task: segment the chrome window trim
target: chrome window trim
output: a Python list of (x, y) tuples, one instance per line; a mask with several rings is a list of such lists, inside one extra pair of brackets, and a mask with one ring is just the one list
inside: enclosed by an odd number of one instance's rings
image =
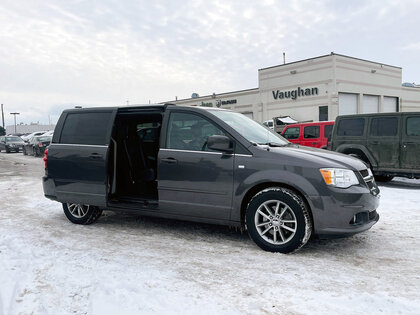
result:
[(186, 150), (176, 149), (170, 149), (162, 148), (159, 150), (164, 151), (168, 151), (183, 152), (196, 153), (200, 153), (222, 155), (222, 153), (220, 152), (201, 151)]
[[(212, 154), (219, 155), (223, 155), (223, 153), (221, 152), (202, 151), (185, 150), (179, 149), (172, 149), (162, 148), (159, 150), (164, 151), (169, 151), (182, 152), (197, 153)], [(224, 155), (229, 155), (245, 157), (252, 157), (252, 155), (238, 154), (226, 154)]]
[(72, 144), (56, 143), (51, 143), (50, 145), (67, 146), (73, 146), (90, 147), (106, 147), (107, 149), (108, 145), (97, 145), (81, 144)]

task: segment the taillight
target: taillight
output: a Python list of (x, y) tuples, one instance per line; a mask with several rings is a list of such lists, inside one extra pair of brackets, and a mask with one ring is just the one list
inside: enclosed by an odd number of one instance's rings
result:
[(44, 166), (46, 170), (47, 168), (47, 162), (48, 154), (48, 150), (47, 148), (44, 152), (44, 158), (43, 156)]
[(42, 144), (42, 142), (39, 142), (38, 146), (40, 147), (44, 146)]

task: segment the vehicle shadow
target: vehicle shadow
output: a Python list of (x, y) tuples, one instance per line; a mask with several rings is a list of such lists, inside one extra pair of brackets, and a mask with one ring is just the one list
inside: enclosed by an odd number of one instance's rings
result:
[(206, 238), (207, 241), (212, 241), (217, 242), (221, 240), (236, 242), (242, 242), (250, 241), (246, 231), (239, 231), (239, 229), (231, 228), (226, 226), (177, 220), (144, 216), (133, 213), (106, 211), (104, 213), (96, 224), (116, 226), (117, 227), (121, 227), (135, 229), (141, 228), (148, 233), (156, 233), (156, 235), (164, 235), (172, 237), (187, 238), (190, 240), (196, 238)]
[(420, 179), (413, 179), (401, 178), (397, 177), (392, 180), (393, 181), (387, 182), (377, 182), (378, 187), (385, 187), (401, 189), (409, 189), (416, 190), (420, 189)]
[[(160, 218), (141, 216), (137, 214), (119, 212), (105, 211), (103, 215), (96, 224), (102, 225), (106, 229), (113, 227), (118, 230), (122, 229), (131, 231), (136, 234), (141, 230), (141, 234), (149, 235), (164, 236), (176, 240), (211, 244), (216, 247), (228, 245), (241, 250), (260, 251), (263, 253), (253, 242), (248, 235), (247, 231), (241, 231), (237, 229), (224, 226)], [(329, 253), (340, 253), (357, 252), (358, 249), (364, 249), (369, 250), (370, 246), (370, 242), (364, 234), (348, 237), (329, 239), (320, 239), (316, 237), (312, 237), (308, 242), (297, 254), (302, 255), (311, 255), (318, 254), (322, 256)]]

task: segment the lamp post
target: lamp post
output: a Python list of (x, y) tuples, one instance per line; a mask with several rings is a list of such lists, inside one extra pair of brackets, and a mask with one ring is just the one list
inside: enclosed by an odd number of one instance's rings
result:
[(1, 104), (1, 108), (2, 118), (2, 126), (4, 130), (5, 128), (4, 117), (3, 104)]
[(21, 113), (15, 112), (13, 113), (9, 113), (12, 115), (14, 115), (14, 123), (15, 129), (14, 127), (15, 131), (15, 135), (17, 133), (16, 128), (16, 115), (19, 115)]

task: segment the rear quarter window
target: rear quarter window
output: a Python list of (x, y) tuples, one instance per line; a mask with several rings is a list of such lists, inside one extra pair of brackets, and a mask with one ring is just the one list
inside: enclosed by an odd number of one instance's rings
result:
[(420, 136), (420, 117), (408, 117), (407, 119), (406, 134), (409, 136)]
[(327, 138), (330, 136), (333, 128), (333, 125), (325, 125), (324, 128), (324, 137)]
[(365, 120), (364, 118), (357, 118), (353, 119), (343, 119), (339, 121), (337, 135), (340, 136), (362, 136), (364, 132), (364, 128)]
[(320, 126), (306, 126), (308, 127), (304, 127), (304, 138), (306, 139), (310, 139), (319, 138), (320, 132)]
[(108, 142), (107, 136), (109, 123), (111, 118), (111, 112), (92, 112), (88, 113), (69, 113), (66, 118), (61, 132), (60, 143), (65, 144), (74, 144), (97, 145), (106, 145)]
[(398, 132), (398, 118), (396, 117), (381, 117), (379, 118), (373, 118), (371, 122), (370, 132), (371, 136), (396, 136)]

